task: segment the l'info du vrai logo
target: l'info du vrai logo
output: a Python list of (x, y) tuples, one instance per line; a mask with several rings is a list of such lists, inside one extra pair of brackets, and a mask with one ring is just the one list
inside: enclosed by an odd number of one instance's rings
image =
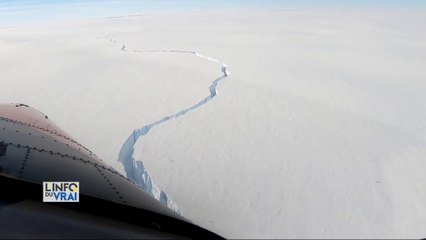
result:
[(79, 182), (43, 182), (43, 202), (79, 202)]

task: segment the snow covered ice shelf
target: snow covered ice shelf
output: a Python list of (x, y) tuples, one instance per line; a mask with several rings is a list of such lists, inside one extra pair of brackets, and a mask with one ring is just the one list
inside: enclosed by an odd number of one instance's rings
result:
[(0, 83), (0, 102), (23, 102), (43, 111), (71, 135), (124, 174), (124, 169), (117, 160), (120, 148), (133, 129), (139, 128), (187, 108), (210, 94), (208, 87), (220, 73), (218, 64), (189, 55), (177, 55), (150, 53), (129, 55), (96, 37), (110, 35), (126, 43), (129, 48), (145, 50), (172, 49), (195, 51), (226, 62), (232, 74), (219, 85), (217, 97), (196, 110), (154, 128), (137, 142), (134, 157), (142, 160), (154, 180), (178, 205), (185, 217), (228, 238), (420, 238), (425, 236), (426, 208), (426, 175), (422, 172), (426, 164), (426, 82), (426, 19), (424, 10), (369, 9), (321, 10), (271, 9), (152, 14), (130, 17), (2, 29), (0, 33)]

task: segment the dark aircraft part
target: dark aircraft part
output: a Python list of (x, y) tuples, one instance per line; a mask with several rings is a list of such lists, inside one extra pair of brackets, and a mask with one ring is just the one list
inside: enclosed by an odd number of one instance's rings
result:
[[(219, 236), (195, 225), (166, 207), (102, 161), (96, 155), (73, 139), (60, 129), (43, 114), (23, 104), (0, 104), (0, 238), (27, 238), (31, 237), (40, 238), (183, 238), (220, 238)], [(43, 181), (80, 182), (80, 195), (79, 202), (63, 203), (44, 203), (42, 185)]]
[(0, 143), (0, 156), (4, 156), (6, 154), (7, 146), (6, 144), (2, 143)]
[(219, 238), (218, 236), (190, 223), (148, 211), (96, 198), (85, 196), (80, 196), (80, 203), (42, 203), (42, 186), (40, 185), (6, 177), (0, 175), (0, 187), (2, 191), (0, 195), (0, 238), (56, 238), (67, 238), (71, 239), (80, 238), (119, 239), (144, 239), (169, 238), (173, 239), (180, 238), (198, 238), (202, 239)]

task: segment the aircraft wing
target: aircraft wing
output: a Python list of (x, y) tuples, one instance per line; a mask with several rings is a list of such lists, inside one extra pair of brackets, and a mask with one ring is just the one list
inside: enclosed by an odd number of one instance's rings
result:
[[(23, 237), (50, 238), (180, 238), (221, 238), (220, 236), (197, 226), (168, 208), (140, 189), (135, 184), (103, 162), (92, 152), (73, 139), (52, 122), (46, 115), (24, 104), (0, 104), (0, 184), (1, 188), (0, 197), (0, 236), (7, 238)], [(43, 182), (79, 182), (79, 202), (71, 202), (49, 203), (43, 202)]]

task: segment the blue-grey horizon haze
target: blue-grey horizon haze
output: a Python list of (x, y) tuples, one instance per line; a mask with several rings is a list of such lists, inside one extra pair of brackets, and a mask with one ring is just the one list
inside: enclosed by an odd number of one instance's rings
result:
[(194, 0), (119, 0), (65, 0), (61, 1), (53, 0), (0, 0), (0, 26), (17, 25), (31, 23), (75, 20), (91, 18), (100, 18), (104, 17), (140, 14), (152, 12), (188, 11), (218, 9), (253, 8), (257, 7), (270, 8), (278, 7), (281, 8), (324, 8), (347, 7), (380, 7), (403, 8), (426, 8), (426, 1), (420, 0), (313, 0), (207, 0), (198, 1)]

